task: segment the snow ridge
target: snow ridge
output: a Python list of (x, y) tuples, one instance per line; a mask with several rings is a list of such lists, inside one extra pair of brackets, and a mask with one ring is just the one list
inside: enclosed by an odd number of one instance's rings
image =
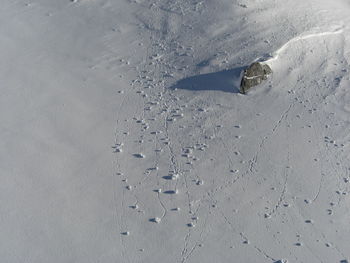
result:
[(256, 59), (256, 61), (263, 62), (268, 64), (279, 59), (280, 54), (284, 52), (290, 45), (296, 42), (313, 38), (320, 37), (342, 34), (343, 32), (343, 27), (334, 27), (335, 29), (330, 31), (318, 32), (308, 32), (297, 36), (288, 41), (272, 54), (265, 57)]

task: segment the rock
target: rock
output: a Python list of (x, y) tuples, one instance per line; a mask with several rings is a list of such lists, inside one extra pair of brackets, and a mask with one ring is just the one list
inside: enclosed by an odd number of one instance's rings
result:
[(252, 64), (244, 71), (240, 87), (240, 93), (245, 94), (247, 90), (254, 86), (259, 85), (262, 81), (267, 79), (268, 77), (272, 72), (271, 68), (266, 64), (264, 64), (260, 62), (255, 62)]

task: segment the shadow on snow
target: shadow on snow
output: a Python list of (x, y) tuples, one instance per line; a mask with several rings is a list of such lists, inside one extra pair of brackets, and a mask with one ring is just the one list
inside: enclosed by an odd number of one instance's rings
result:
[(211, 73), (189, 77), (181, 80), (171, 87), (171, 89), (184, 89), (194, 91), (210, 90), (214, 90), (232, 93), (239, 93), (240, 79), (241, 72), (247, 67), (239, 67), (234, 69), (221, 71), (219, 72)]

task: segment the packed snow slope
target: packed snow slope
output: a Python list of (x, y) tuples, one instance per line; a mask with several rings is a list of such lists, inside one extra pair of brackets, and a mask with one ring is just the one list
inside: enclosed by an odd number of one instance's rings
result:
[[(350, 258), (350, 166), (348, 158), (350, 151), (350, 67), (350, 0), (344, 0), (120, 0), (51, 0), (2, 0), (0, 12), (0, 81), (1, 85), (0, 162), (0, 261), (15, 263), (79, 262), (122, 263), (161, 262), (167, 263), (252, 262), (348, 262)], [(271, 65), (274, 74), (266, 82), (243, 95), (238, 93), (241, 70), (257, 59)]]

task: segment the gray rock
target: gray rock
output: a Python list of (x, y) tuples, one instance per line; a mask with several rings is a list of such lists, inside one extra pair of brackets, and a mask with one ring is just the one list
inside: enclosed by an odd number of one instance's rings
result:
[(262, 81), (267, 79), (268, 77), (272, 72), (271, 68), (266, 64), (264, 64), (260, 62), (255, 62), (249, 66), (244, 72), (241, 82), (240, 89), (241, 94), (245, 94), (247, 90), (254, 86), (259, 85)]

